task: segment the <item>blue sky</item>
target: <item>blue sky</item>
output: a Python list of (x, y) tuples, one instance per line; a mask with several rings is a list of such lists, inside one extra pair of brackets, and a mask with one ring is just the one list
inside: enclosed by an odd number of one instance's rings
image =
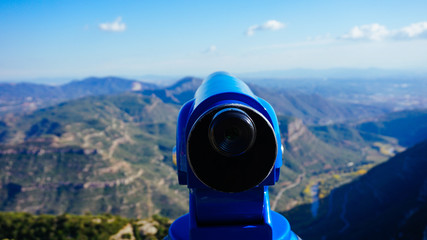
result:
[(140, 1), (78, 1), (15, 1), (1, 0), (0, 5), (0, 81), (16, 81), (43, 78), (83, 78), (89, 76), (105, 76), (110, 75), (134, 77), (150, 74), (179, 76), (190, 75), (205, 76), (215, 71), (223, 70), (236, 73), (303, 68), (317, 69), (340, 68), (372, 68), (422, 70), (427, 68), (427, 1), (312, 1)]

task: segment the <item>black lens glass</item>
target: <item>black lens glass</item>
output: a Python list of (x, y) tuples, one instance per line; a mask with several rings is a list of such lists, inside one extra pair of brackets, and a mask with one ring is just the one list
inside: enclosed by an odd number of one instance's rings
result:
[(225, 132), (225, 138), (228, 140), (233, 141), (237, 139), (240, 135), (240, 131), (238, 127), (236, 126), (231, 126), (231, 127), (226, 129)]
[(214, 148), (217, 151), (223, 155), (228, 157), (241, 155), (251, 148), (256, 138), (256, 131), (255, 126), (251, 118), (242, 110), (234, 108), (229, 108), (222, 110), (215, 115), (209, 127), (209, 137), (211, 144)]

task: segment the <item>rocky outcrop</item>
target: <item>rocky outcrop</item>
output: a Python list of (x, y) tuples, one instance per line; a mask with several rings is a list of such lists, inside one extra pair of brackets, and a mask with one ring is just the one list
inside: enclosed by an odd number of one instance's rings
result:
[(315, 137), (310, 131), (301, 119), (288, 117), (280, 117), (279, 119), (279, 123), (281, 131), (282, 137), (282, 142), (286, 145), (292, 144), (291, 145), (299, 140), (306, 141), (310, 141), (314, 139)]
[(135, 240), (135, 237), (133, 233), (133, 229), (131, 224), (127, 224), (117, 233), (109, 238), (111, 240), (122, 240), (126, 239)]
[(142, 236), (151, 235), (155, 235), (158, 231), (157, 227), (158, 227), (159, 224), (157, 222), (145, 220), (140, 220), (142, 221), (137, 222), (138, 227), (138, 231)]
[(296, 140), (302, 136), (306, 134), (311, 134), (306, 127), (301, 119), (296, 119), (290, 123), (286, 126), (287, 128), (287, 136), (285, 136), (287, 141), (290, 142), (292, 142)]

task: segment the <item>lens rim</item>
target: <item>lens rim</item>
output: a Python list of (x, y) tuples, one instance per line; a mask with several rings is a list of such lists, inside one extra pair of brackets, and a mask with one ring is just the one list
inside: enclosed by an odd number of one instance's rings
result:
[[(271, 122), (265, 116), (255, 109), (245, 104), (229, 104), (217, 105), (206, 111), (198, 117), (189, 130), (186, 145), (186, 154), (187, 163), (193, 174), (191, 174), (207, 187), (223, 192), (231, 193), (242, 192), (258, 186), (269, 177), (275, 167), (278, 151), (278, 143), (275, 131)], [(210, 145), (208, 134), (200, 134), (202, 130), (208, 132), (209, 126), (215, 114), (225, 108), (238, 108), (246, 112), (253, 120), (258, 130), (257, 138), (252, 148), (247, 152), (239, 156), (235, 156), (232, 161), (228, 158), (220, 154)], [(268, 145), (269, 151), (259, 151), (259, 144), (264, 147)], [(260, 139), (269, 136), (267, 143)], [(263, 164), (260, 168), (258, 164)], [(253, 164), (257, 164), (255, 168)]]
[[(252, 147), (255, 141), (256, 137), (256, 128), (255, 124), (248, 114), (241, 109), (232, 107), (233, 108), (226, 108), (219, 111), (215, 114), (209, 126), (209, 132), (208, 134), (210, 142), (213, 148), (221, 154), (227, 157), (232, 157), (242, 155)], [(246, 124), (243, 132), (247, 133), (251, 139), (247, 142), (245, 141), (241, 148), (237, 142), (239, 139), (234, 140), (230, 140), (225, 136), (223, 137), (219, 136), (222, 132), (226, 133), (226, 129), (220, 129), (224, 127), (225, 121), (233, 121), (232, 119), (237, 122), (241, 122), (242, 124)], [(234, 145), (238, 147), (235, 151), (229, 150), (227, 146), (231, 146)], [(237, 137), (241, 139), (241, 136)]]

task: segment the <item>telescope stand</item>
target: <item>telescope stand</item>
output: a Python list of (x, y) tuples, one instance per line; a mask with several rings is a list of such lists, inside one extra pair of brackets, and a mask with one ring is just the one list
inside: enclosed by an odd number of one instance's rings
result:
[(226, 222), (222, 223), (218, 222), (213, 224), (200, 224), (196, 219), (195, 208), (192, 208), (194, 201), (195, 203), (194, 197), (195, 193), (190, 193), (190, 213), (184, 215), (174, 221), (169, 230), (169, 236), (165, 239), (176, 240), (226, 240), (230, 239), (259, 240), (297, 240), (300, 238), (291, 231), (290, 225), (287, 219), (280, 214), (271, 210), (269, 206), (269, 203), (267, 187), (264, 188), (264, 194), (263, 218), (259, 223), (253, 224), (249, 223), (245, 224), (236, 224), (232, 222)]

